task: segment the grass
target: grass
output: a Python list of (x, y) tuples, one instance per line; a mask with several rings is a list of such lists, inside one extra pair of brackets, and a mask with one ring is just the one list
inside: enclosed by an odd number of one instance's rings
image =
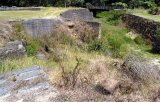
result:
[[(56, 43), (57, 51), (60, 52), (64, 52), (65, 58), (59, 61), (56, 61), (52, 58), (48, 60), (40, 60), (38, 59), (34, 56), (25, 57), (17, 60), (18, 59), (9, 59), (1, 63), (0, 64), (0, 73), (19, 69), (29, 67), (34, 65), (38, 65), (47, 72), (48, 75), (51, 82), (58, 86), (57, 84), (62, 84), (60, 83), (62, 76), (61, 70), (62, 68), (60, 67), (64, 67), (66, 71), (71, 72), (73, 72), (75, 67), (77, 63), (76, 58), (81, 59), (81, 65), (77, 67), (80, 68), (79, 76), (75, 76), (77, 77), (77, 83), (80, 79), (81, 80), (85, 82), (79, 84), (85, 84), (86, 80), (88, 80), (92, 82), (90, 83), (86, 83), (87, 87), (85, 87), (82, 89), (78, 86), (77, 90), (79, 91), (74, 90), (74, 95), (76, 91), (76, 96), (80, 97), (81, 95), (85, 95), (83, 99), (92, 98), (92, 96), (95, 96), (93, 93), (94, 88), (92, 84), (98, 82), (104, 81), (105, 83), (109, 82), (105, 79), (111, 79), (115, 78), (117, 80), (127, 80), (121, 76), (119, 76), (120, 73), (123, 74), (123, 72), (119, 72), (120, 68), (115, 65), (113, 65), (113, 62), (118, 62), (119, 66), (121, 65), (120, 63), (123, 59), (124, 56), (137, 54), (135, 55), (140, 56), (144, 56), (148, 58), (148, 59), (153, 58), (159, 58), (159, 56), (149, 52), (152, 48), (143, 44), (136, 44), (136, 42), (132, 39), (126, 36), (126, 33), (128, 33), (128, 30), (122, 22), (120, 21), (116, 26), (111, 24), (110, 23), (107, 19), (109, 16), (107, 12), (102, 12), (97, 15), (98, 17), (99, 18), (94, 18), (95, 21), (98, 21), (102, 23), (101, 32), (101, 39), (98, 39), (104, 43), (102, 45), (101, 42), (97, 42), (99, 46), (99, 44), (104, 47), (105, 51), (109, 48), (114, 48), (118, 57), (114, 58), (104, 51), (103, 53), (99, 53), (99, 51), (89, 51), (85, 49), (78, 48), (76, 45), (72, 45), (67, 43)], [(45, 14), (40, 16), (43, 17), (49, 17), (53, 15), (57, 15), (61, 12), (57, 11), (56, 10), (53, 14), (52, 11), (55, 8), (43, 8), (42, 11), (38, 11), (43, 13)], [(93, 97), (99, 102), (103, 95), (99, 94), (101, 95), (97, 97)], [(64, 90), (66, 94), (66, 97), (71, 96), (68, 92), (69, 91)], [(87, 91), (90, 89), (86, 89), (92, 85), (92, 91)], [(128, 91), (127, 87), (124, 87), (124, 92), (125, 94), (127, 90)], [(56, 8), (59, 10), (61, 9), (62, 11), (66, 9), (67, 8)], [(64, 37), (64, 39), (68, 41), (68, 37)], [(54, 38), (49, 38), (49, 40), (56, 41), (51, 39), (53, 39)], [(135, 85), (133, 84), (132, 86), (132, 84), (128, 86), (131, 87)], [(18, 19), (16, 15), (14, 19)], [(35, 14), (31, 16), (33, 18)], [(124, 86), (127, 82), (125, 83), (123, 82)], [(136, 88), (134, 91), (138, 91)], [(86, 92), (90, 92), (87, 95)], [(48, 45), (52, 43), (47, 43)], [(80, 95), (81, 91), (83, 93)], [(15, 11), (18, 12), (22, 12), (20, 11)], [(25, 11), (28, 12), (32, 12), (30, 11)], [(11, 12), (13, 11), (9, 11), (7, 12)], [(97, 94), (95, 90), (94, 92)], [(86, 91), (83, 90), (85, 89)], [(76, 98), (79, 99), (81, 98)]]
[(149, 14), (149, 9), (131, 9), (133, 10), (128, 10), (127, 12), (135, 15), (149, 19), (156, 21), (160, 21), (160, 17), (157, 15), (153, 15)]
[(0, 11), (0, 20), (8, 20), (13, 19), (11, 20), (20, 19), (24, 19), (39, 18), (53, 18), (58, 17), (60, 13), (66, 10), (71, 9), (72, 9), (71, 7), (67, 8), (55, 7), (44, 7), (46, 8), (42, 8), (41, 11), (31, 11), (27, 10), (21, 11)]

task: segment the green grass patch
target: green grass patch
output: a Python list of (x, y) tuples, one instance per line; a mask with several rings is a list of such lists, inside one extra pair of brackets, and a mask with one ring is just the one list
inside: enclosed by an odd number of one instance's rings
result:
[(155, 15), (152, 15), (148, 12), (151, 10), (147, 9), (134, 9), (130, 10), (127, 10), (127, 13), (133, 14), (138, 16), (142, 17), (156, 21), (160, 21), (159, 16)]
[(14, 20), (21, 19), (25, 19), (40, 18), (51, 18), (58, 17), (60, 13), (69, 9), (73, 9), (72, 8), (68, 8), (52, 7), (42, 7), (42, 10), (40, 11), (34, 11), (24, 10), (20, 11), (22, 10), (18, 11), (1, 11), (0, 14), (0, 20), (7, 20), (11, 19)]

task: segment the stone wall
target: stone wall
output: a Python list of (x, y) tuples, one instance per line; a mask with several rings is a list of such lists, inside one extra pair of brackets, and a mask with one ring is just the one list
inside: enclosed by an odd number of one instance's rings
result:
[(156, 35), (157, 33), (157, 29), (160, 28), (160, 22), (158, 22), (148, 19), (140, 17), (135, 15), (129, 14), (127, 14), (124, 20), (126, 23), (129, 29), (135, 31), (137, 33), (142, 34), (142, 36), (146, 39), (144, 40), (149, 41), (146, 43), (151, 43), (149, 44), (153, 45), (153, 47), (157, 49), (157, 47), (160, 51), (160, 41), (159, 37), (158, 39)]
[(3, 7), (4, 6), (0, 7), (0, 11), (9, 11), (13, 10), (11, 11), (22, 10), (27, 10), (36, 11), (40, 11), (41, 9), (42, 8), (34, 7), (14, 7), (16, 6), (12, 7), (7, 7), (5, 6)]

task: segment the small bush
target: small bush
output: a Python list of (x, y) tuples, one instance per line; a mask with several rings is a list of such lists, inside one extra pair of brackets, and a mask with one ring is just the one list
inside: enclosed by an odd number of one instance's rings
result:
[(129, 6), (125, 3), (121, 2), (115, 2), (117, 3), (112, 3), (112, 5), (121, 6), (127, 8)]
[(81, 59), (76, 57), (76, 61), (77, 61), (76, 65), (71, 71), (67, 71), (65, 67), (61, 65), (63, 64), (60, 63), (60, 66), (62, 71), (61, 75), (62, 73), (61, 77), (62, 75), (61, 79), (62, 78), (63, 87), (67, 88), (68, 90), (68, 88), (73, 89), (74, 89), (78, 81), (78, 77), (80, 73), (80, 69), (82, 68), (78, 67), (81, 65), (82, 60)]
[(26, 48), (27, 55), (30, 56), (35, 56), (37, 54), (38, 50), (37, 46), (35, 45), (28, 45), (24, 48)]
[(108, 41), (110, 46), (115, 50), (119, 50), (121, 46), (123, 43), (119, 38), (119, 41), (116, 37), (115, 39), (114, 36), (110, 36), (109, 38), (108, 36)]
[(144, 45), (145, 44), (145, 40), (141, 37), (143, 36), (137, 36), (134, 40), (136, 44), (140, 45)]
[(108, 46), (107, 47), (108, 44), (100, 40), (95, 40), (91, 41), (88, 45), (88, 51), (96, 51), (105, 52)]
[(155, 6), (153, 6), (150, 11), (151, 14), (155, 15), (159, 10), (159, 8)]
[(124, 18), (125, 14), (125, 11), (121, 10), (113, 10), (109, 11), (110, 16), (107, 18), (107, 22), (108, 20), (111, 24), (116, 25), (118, 24), (119, 20), (122, 20), (120, 19)]

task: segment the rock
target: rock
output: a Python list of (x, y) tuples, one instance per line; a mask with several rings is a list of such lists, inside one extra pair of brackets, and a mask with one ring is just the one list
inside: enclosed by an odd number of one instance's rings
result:
[(24, 46), (23, 46), (21, 41), (16, 41), (18, 40), (11, 42), (9, 42), (3, 45), (0, 49), (0, 61), (2, 61), (8, 58), (20, 58), (26, 55), (25, 49)]
[(47, 56), (45, 54), (41, 52), (40, 51), (37, 55), (37, 58), (41, 60), (48, 60)]
[(102, 84), (106, 90), (107, 90), (111, 93), (113, 93), (119, 84), (119, 81), (118, 81), (114, 79), (108, 78), (110, 79), (108, 79), (103, 82), (102, 83)]
[[(46, 102), (50, 97), (54, 97), (56, 96), (58, 92), (54, 87), (50, 87), (48, 80), (47, 74), (38, 66), (34, 66), (26, 68), (23, 69), (10, 72), (8, 72), (0, 74), (0, 102), (27, 102), (25, 101), (34, 102), (39, 102), (43, 101)], [(42, 99), (44, 100), (41, 100)]]

